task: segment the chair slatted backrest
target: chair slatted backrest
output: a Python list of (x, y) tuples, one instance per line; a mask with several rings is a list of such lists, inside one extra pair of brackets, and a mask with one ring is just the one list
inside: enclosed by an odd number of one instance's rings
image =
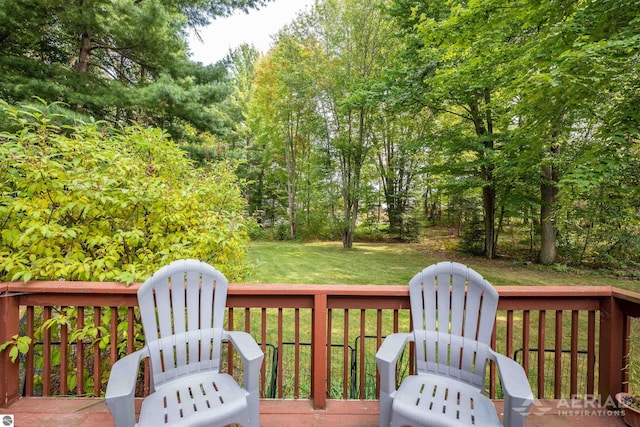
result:
[(462, 264), (450, 262), (442, 262), (431, 266), (416, 274), (410, 282), (410, 294), (413, 329), (416, 342), (415, 347), (417, 372), (433, 372), (461, 379), (482, 389), (484, 385), (488, 351), (490, 347), (498, 301), (498, 295), (494, 288), (476, 272)]
[(137, 294), (146, 343), (150, 352), (150, 360), (153, 382), (156, 389), (160, 388), (164, 383), (184, 375), (205, 370), (219, 370), (222, 334), (226, 303), (228, 282), (224, 275), (209, 265), (196, 260), (179, 260), (160, 269), (140, 287)]

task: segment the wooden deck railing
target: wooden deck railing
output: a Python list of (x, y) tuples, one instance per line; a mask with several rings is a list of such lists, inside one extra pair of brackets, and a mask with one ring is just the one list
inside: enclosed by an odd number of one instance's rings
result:
[[(261, 397), (275, 398), (312, 399), (314, 408), (325, 408), (327, 399), (375, 399), (379, 395), (374, 353), (388, 333), (410, 330), (408, 288), (401, 286), (277, 285), (230, 285), (228, 297), (228, 329), (249, 331), (266, 353), (261, 376)], [(33, 337), (29, 351), (12, 364), (8, 349), (0, 353), (0, 407), (6, 407), (21, 395), (100, 395), (104, 392), (110, 366), (120, 357), (140, 347), (143, 341), (137, 317), (136, 285), (128, 286), (116, 283), (31, 282), (0, 284), (0, 344), (19, 336)], [(610, 396), (626, 388), (624, 368), (632, 317), (640, 317), (640, 294), (607, 287), (497, 287), (500, 299), (493, 347), (522, 363), (529, 375), (534, 393), (539, 398), (568, 398), (572, 396)], [(487, 381), (490, 397), (501, 398), (501, 392), (495, 370), (491, 366)], [(226, 360), (227, 371), (240, 376), (236, 354), (229, 348)], [(401, 360), (399, 377), (412, 371), (411, 352), (407, 350)], [(143, 369), (139, 394), (148, 392), (148, 372)]]

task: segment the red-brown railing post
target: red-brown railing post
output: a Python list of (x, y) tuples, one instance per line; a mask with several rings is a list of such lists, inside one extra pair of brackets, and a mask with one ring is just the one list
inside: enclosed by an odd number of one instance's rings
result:
[(327, 343), (327, 295), (324, 293), (318, 293), (314, 295), (313, 318), (313, 328), (312, 332), (313, 336), (313, 350), (312, 365), (311, 369), (312, 373), (312, 397), (314, 409), (326, 409), (327, 381), (327, 354), (328, 350)]
[[(18, 399), (20, 394), (19, 389), (19, 363), (11, 363), (10, 352), (11, 346), (0, 353), (0, 407), (6, 408), (14, 401)], [(4, 343), (12, 339), (13, 336), (19, 334), (19, 302), (18, 297), (3, 291), (0, 294), (0, 344)]]
[(613, 401), (614, 397), (616, 393), (623, 390), (623, 370), (625, 341), (628, 336), (628, 332), (625, 327), (624, 314), (619, 305), (617, 299), (613, 297), (603, 299), (600, 314), (600, 335), (599, 362), (598, 391), (602, 402)]

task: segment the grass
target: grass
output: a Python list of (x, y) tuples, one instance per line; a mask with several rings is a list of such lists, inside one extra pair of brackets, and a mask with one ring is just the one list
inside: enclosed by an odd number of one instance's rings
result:
[(300, 243), (294, 242), (268, 242), (261, 241), (250, 244), (248, 258), (253, 269), (246, 283), (325, 284), (406, 284), (415, 273), (436, 260), (424, 255), (409, 245), (379, 244), (357, 244), (351, 249), (343, 249), (341, 243), (331, 242)]
[(505, 285), (522, 286), (529, 285), (546, 286), (607, 285), (632, 290), (640, 290), (640, 282), (597, 274), (589, 270), (559, 271), (552, 266), (527, 265), (513, 260), (489, 260), (479, 257), (465, 257), (452, 251), (434, 250), (422, 243), (410, 244), (356, 243), (352, 249), (343, 249), (340, 242), (313, 242), (312, 243), (257, 241), (250, 244), (247, 256), (252, 270), (243, 282), (250, 283), (319, 284), (347, 284), (406, 285), (415, 274), (432, 263), (444, 260), (456, 260), (471, 266), (495, 286)]

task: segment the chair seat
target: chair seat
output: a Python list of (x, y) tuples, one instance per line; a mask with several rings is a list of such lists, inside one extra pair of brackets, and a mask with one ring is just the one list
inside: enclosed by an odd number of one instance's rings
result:
[(240, 387), (230, 375), (218, 373), (203, 373), (185, 377), (165, 384), (158, 390), (147, 397), (142, 404), (138, 426), (222, 426), (245, 419), (248, 408), (246, 392)]
[(492, 402), (475, 387), (461, 381), (456, 381), (449, 377), (445, 377), (434, 374), (411, 375), (404, 379), (393, 400), (393, 416), (391, 424), (395, 426), (402, 426), (406, 425), (419, 426), (480, 426), (484, 427), (501, 425)]

